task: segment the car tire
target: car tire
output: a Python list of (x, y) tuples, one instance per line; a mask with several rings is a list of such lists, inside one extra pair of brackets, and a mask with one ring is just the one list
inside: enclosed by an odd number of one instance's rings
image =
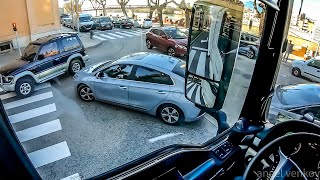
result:
[(23, 77), (17, 80), (15, 87), (15, 92), (19, 98), (24, 98), (28, 97), (32, 95), (34, 91), (35, 83), (34, 79), (31, 77)]
[(86, 85), (83, 84), (79, 86), (77, 90), (78, 94), (78, 96), (79, 96), (81, 100), (89, 102), (90, 101), (94, 101), (94, 99), (95, 99), (92, 91), (90, 87)]
[(82, 69), (82, 63), (79, 59), (75, 59), (71, 61), (69, 65), (68, 72), (72, 75), (74, 75)]
[(251, 48), (246, 54), (247, 58), (252, 59), (255, 57), (255, 53)]
[(169, 47), (167, 51), (167, 54), (170, 56), (175, 56), (176, 54), (175, 53), (175, 49), (171, 47)]
[(148, 38), (146, 41), (146, 45), (148, 49), (152, 49), (153, 47), (153, 46), (150, 40)]
[(163, 104), (165, 105), (161, 105), (158, 109), (158, 113), (157, 113), (159, 118), (165, 123), (171, 125), (177, 125), (184, 121), (184, 115), (182, 111), (178, 106), (171, 104)]
[(292, 75), (298, 77), (302, 76), (301, 75), (301, 70), (298, 68), (293, 68), (292, 71)]

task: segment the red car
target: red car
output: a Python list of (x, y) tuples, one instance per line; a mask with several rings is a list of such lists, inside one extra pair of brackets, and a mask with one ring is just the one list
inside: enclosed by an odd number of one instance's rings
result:
[(185, 56), (187, 52), (187, 47), (186, 49), (187, 43), (187, 36), (180, 30), (176, 28), (170, 27), (162, 27), (157, 28), (152, 28), (146, 35), (146, 45), (148, 49), (153, 49), (151, 48), (156, 47), (160, 50), (166, 52), (170, 56)]

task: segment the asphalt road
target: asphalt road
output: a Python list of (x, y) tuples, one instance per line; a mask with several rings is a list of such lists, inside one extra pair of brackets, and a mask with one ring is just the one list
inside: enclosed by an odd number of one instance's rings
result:
[[(83, 102), (76, 95), (71, 76), (66, 74), (39, 86), (32, 97), (21, 100), (13, 93), (9, 93), (0, 95), (11, 123), (26, 152), (37, 169), (43, 179), (59, 179), (76, 174), (83, 178), (88, 178), (110, 170), (158, 149), (173, 144), (202, 144), (216, 135), (216, 129), (215, 122), (204, 118), (196, 122), (183, 124), (179, 126), (172, 126), (162, 123), (158, 118), (131, 110), (99, 102)], [(135, 30), (115, 29), (111, 31), (96, 31), (95, 37), (104, 38), (103, 44), (95, 48), (88, 49), (87, 53), (91, 56), (91, 60), (87, 65), (106, 60), (114, 60), (132, 53), (145, 51), (158, 53), (156, 49), (147, 50), (144, 43), (144, 35)], [(245, 95), (249, 85), (255, 61), (239, 56), (236, 65), (225, 104), (223, 108), (228, 114), (228, 123), (233, 124), (240, 112)], [(291, 76), (291, 68), (287, 65), (281, 65), (278, 83), (286, 84), (307, 83), (307, 80)], [(163, 135), (168, 138), (157, 140), (151, 139)], [(110, 33), (118, 34), (118, 37), (111, 34)]]

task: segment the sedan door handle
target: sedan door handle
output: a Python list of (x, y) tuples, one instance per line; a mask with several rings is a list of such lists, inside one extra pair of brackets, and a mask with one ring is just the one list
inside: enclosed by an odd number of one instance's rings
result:
[(118, 86), (119, 88), (124, 90), (128, 88), (125, 86)]
[(157, 91), (158, 94), (166, 94), (166, 92), (164, 91)]

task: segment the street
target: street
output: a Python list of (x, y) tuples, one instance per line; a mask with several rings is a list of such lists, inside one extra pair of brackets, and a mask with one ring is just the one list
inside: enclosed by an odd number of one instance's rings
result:
[[(217, 130), (216, 124), (212, 119), (204, 117), (200, 120), (192, 123), (185, 123), (179, 126), (172, 126), (165, 124), (155, 117), (139, 112), (100, 102), (84, 102), (77, 95), (72, 81), (73, 77), (66, 74), (38, 86), (32, 96), (21, 100), (13, 93), (2, 93), (1, 98), (12, 125), (27, 154), (43, 179), (60, 179), (77, 173), (83, 178), (87, 178), (101, 174), (156, 150), (174, 144), (188, 144), (199, 145), (214, 137)], [(148, 50), (145, 46), (145, 30), (139, 29), (114, 29), (105, 31), (95, 31), (94, 38), (102, 40), (102, 44), (96, 47), (87, 49), (91, 59), (88, 65), (107, 60), (114, 60), (130, 54), (143, 51), (159, 53), (156, 49)], [(227, 113), (229, 124), (234, 124), (238, 117), (250, 82), (255, 61), (239, 55), (235, 68), (223, 110)], [(291, 65), (281, 65), (281, 67), (277, 84), (284, 84), (311, 83), (307, 80), (291, 76)]]

